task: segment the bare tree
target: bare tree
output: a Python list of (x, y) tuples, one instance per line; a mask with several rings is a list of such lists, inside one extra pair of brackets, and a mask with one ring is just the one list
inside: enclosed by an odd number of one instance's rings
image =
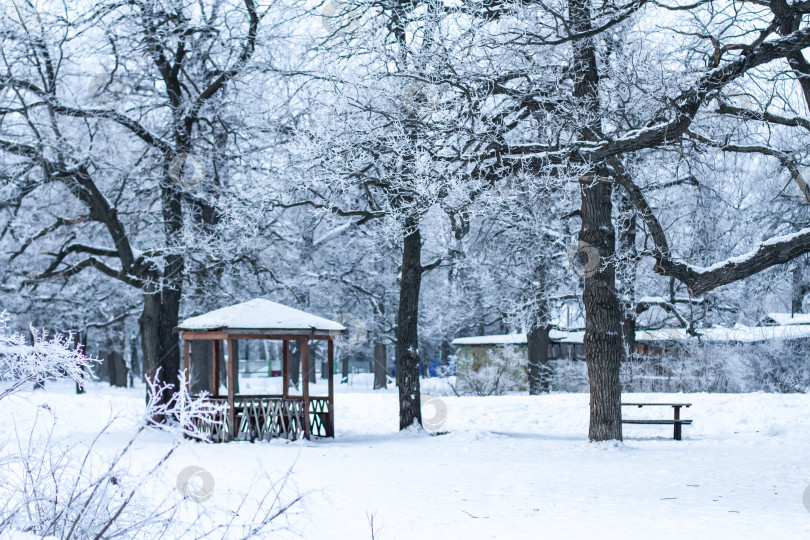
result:
[[(200, 184), (217, 180), (205, 170), (216, 170), (216, 164), (205, 164), (203, 147), (216, 147), (216, 125), (221, 122), (216, 103), (231, 81), (244, 73), (256, 48), (261, 14), (253, 1), (202, 4), (181, 1), (167, 8), (150, 1), (97, 3), (85, 11), (57, 1), (48, 6), (19, 5), (5, 20), (7, 31), (3, 34), (4, 72), (0, 79), (4, 93), (3, 128), (0, 137), (0, 149), (28, 171), (15, 195), (17, 201), (42, 194), (49, 185), (60, 184), (80, 205), (67, 217), (60, 217), (23, 243), (13, 257), (21, 256), (34, 240), (54, 237), (58, 246), (49, 264), (32, 281), (65, 280), (91, 268), (143, 292), (143, 308), (140, 325), (145, 371), (153, 378), (159, 370), (174, 383), (179, 363), (178, 337), (172, 332), (178, 320), (186, 268), (186, 211), (205, 224), (216, 222), (216, 211), (206, 199), (195, 194)], [(84, 53), (96, 58), (106, 54), (112, 64), (107, 80), (94, 79), (83, 93), (77, 89), (69, 55)], [(100, 51), (92, 41), (94, 28), (108, 27), (106, 46)], [(152, 249), (134, 249), (152, 233), (161, 238)], [(141, 200), (156, 195), (156, 212)], [(115, 106), (94, 106), (108, 98)], [(151, 219), (138, 219), (146, 209)]]

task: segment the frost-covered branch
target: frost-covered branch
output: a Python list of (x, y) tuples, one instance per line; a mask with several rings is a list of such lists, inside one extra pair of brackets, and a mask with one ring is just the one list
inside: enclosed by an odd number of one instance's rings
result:
[(33, 341), (30, 345), (23, 335), (9, 331), (8, 326), (9, 316), (4, 310), (0, 315), (0, 400), (18, 391), (29, 384), (43, 382), (49, 379), (68, 379), (82, 385), (93, 379), (92, 368), (98, 361), (84, 356), (81, 345), (76, 343), (72, 334), (65, 335), (56, 333), (50, 340), (47, 331), (30, 328)]
[(210, 400), (208, 394), (204, 392), (197, 396), (192, 397), (188, 390), (187, 378), (188, 374), (184, 369), (179, 375), (180, 383), (176, 389), (171, 384), (164, 382), (160, 376), (160, 367), (153, 378), (147, 376), (147, 404), (144, 417), (145, 425), (173, 432), (198, 440), (208, 440), (207, 431), (201, 428), (201, 423), (208, 426), (222, 424), (226, 416), (227, 404)]

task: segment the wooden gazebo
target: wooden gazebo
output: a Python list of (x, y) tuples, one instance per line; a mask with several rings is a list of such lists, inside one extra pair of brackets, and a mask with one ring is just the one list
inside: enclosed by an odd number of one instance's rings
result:
[[(221, 442), (239, 439), (269, 439), (279, 437), (295, 439), (300, 433), (307, 439), (313, 437), (334, 437), (334, 339), (347, 329), (339, 323), (264, 299), (255, 299), (184, 320), (177, 328), (184, 343), (184, 364), (190, 381), (190, 357), (192, 340), (211, 341), (210, 399), (227, 403), (227, 411), (224, 417), (201, 421), (201, 426), (214, 441)], [(238, 354), (234, 354), (237, 340), (282, 340), (282, 394), (248, 395), (234, 393), (238, 380)], [(309, 340), (326, 340), (327, 344), (328, 396), (311, 396), (309, 386)], [(301, 395), (290, 395), (290, 340), (299, 342), (301, 369)], [(223, 343), (227, 352), (227, 399), (220, 396), (220, 367)]]

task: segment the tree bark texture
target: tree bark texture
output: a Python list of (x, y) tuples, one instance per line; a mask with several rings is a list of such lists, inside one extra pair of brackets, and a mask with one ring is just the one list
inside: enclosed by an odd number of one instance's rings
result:
[[(598, 181), (595, 173), (592, 178), (586, 179), (581, 186), (581, 228), (579, 234), (580, 253), (586, 254), (589, 259), (586, 268), (583, 298), (586, 314), (586, 326), (584, 346), (589, 378), (590, 394), (590, 418), (589, 437), (591, 441), (622, 440), (620, 368), (624, 353), (621, 324), (622, 314), (616, 290), (615, 269), (613, 263), (603, 264), (614, 256), (616, 238), (612, 218), (612, 184)], [(583, 111), (583, 124), (580, 129), (580, 136), (585, 140), (598, 140), (601, 136), (599, 93), (599, 75), (593, 38), (572, 41), (574, 86), (573, 94), (579, 101)], [(590, 0), (569, 0), (568, 4), (570, 24), (574, 33), (583, 35), (592, 31), (592, 18)], [(598, 256), (598, 263), (590, 258)]]
[(418, 220), (409, 217), (405, 224), (405, 233), (400, 281), (400, 293), (396, 331), (396, 377), (399, 395), (400, 413), (400, 429), (407, 429), (415, 423), (421, 424), (421, 404), (419, 372), (418, 311), (422, 272), (421, 257), (421, 236)]

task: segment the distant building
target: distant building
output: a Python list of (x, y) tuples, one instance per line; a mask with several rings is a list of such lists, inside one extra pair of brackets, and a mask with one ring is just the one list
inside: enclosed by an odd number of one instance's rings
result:
[[(489, 376), (511, 381), (508, 386), (517, 390), (526, 390), (528, 354), (527, 334), (516, 334), (481, 336), (458, 338), (451, 343), (457, 347), (456, 363), (458, 379), (471, 381), (478, 375), (482, 375), (488, 370), (495, 372)], [(551, 364), (564, 360), (584, 360), (584, 350), (583, 345), (584, 331), (565, 331), (551, 330), (549, 336), (548, 357)]]
[[(727, 351), (742, 347), (747, 350), (756, 345), (769, 354), (777, 354), (777, 344), (786, 345), (796, 351), (807, 351), (810, 361), (810, 316), (772, 313), (756, 327), (738, 326), (732, 328), (719, 326), (697, 329), (691, 334), (687, 328), (666, 328), (637, 331), (635, 352), (639, 360), (651, 359), (648, 370), (653, 378), (670, 378), (668, 359), (690, 358), (706, 345), (716, 346), (718, 354), (724, 357)], [(459, 377), (464, 377), (507, 359), (513, 364), (509, 371), (510, 377), (525, 380), (528, 360), (526, 333), (456, 338), (452, 343), (457, 347), (457, 368)], [(584, 331), (565, 331), (551, 330), (549, 338), (548, 358), (553, 370), (570, 364), (564, 361), (574, 360), (584, 360)]]
[(679, 350), (684, 350), (684, 346), (689, 347), (706, 343), (736, 345), (762, 343), (773, 341), (790, 342), (807, 342), (810, 346), (810, 324), (791, 324), (750, 327), (739, 325), (732, 328), (720, 326), (696, 329), (694, 335), (690, 334), (686, 328), (667, 328), (655, 330), (641, 330), (636, 332), (636, 352), (642, 356), (655, 355), (661, 355), (667, 344), (678, 345)]
[[(512, 334), (468, 337), (458, 338), (452, 341), (453, 345), (457, 347), (459, 356), (469, 356), (483, 361), (484, 357), (493, 351), (506, 349), (525, 355), (527, 354), (527, 336), (524, 332), (520, 334)], [(549, 360), (574, 359), (584, 359), (584, 351), (583, 347), (584, 331), (567, 331), (551, 330), (549, 335), (548, 356)]]

